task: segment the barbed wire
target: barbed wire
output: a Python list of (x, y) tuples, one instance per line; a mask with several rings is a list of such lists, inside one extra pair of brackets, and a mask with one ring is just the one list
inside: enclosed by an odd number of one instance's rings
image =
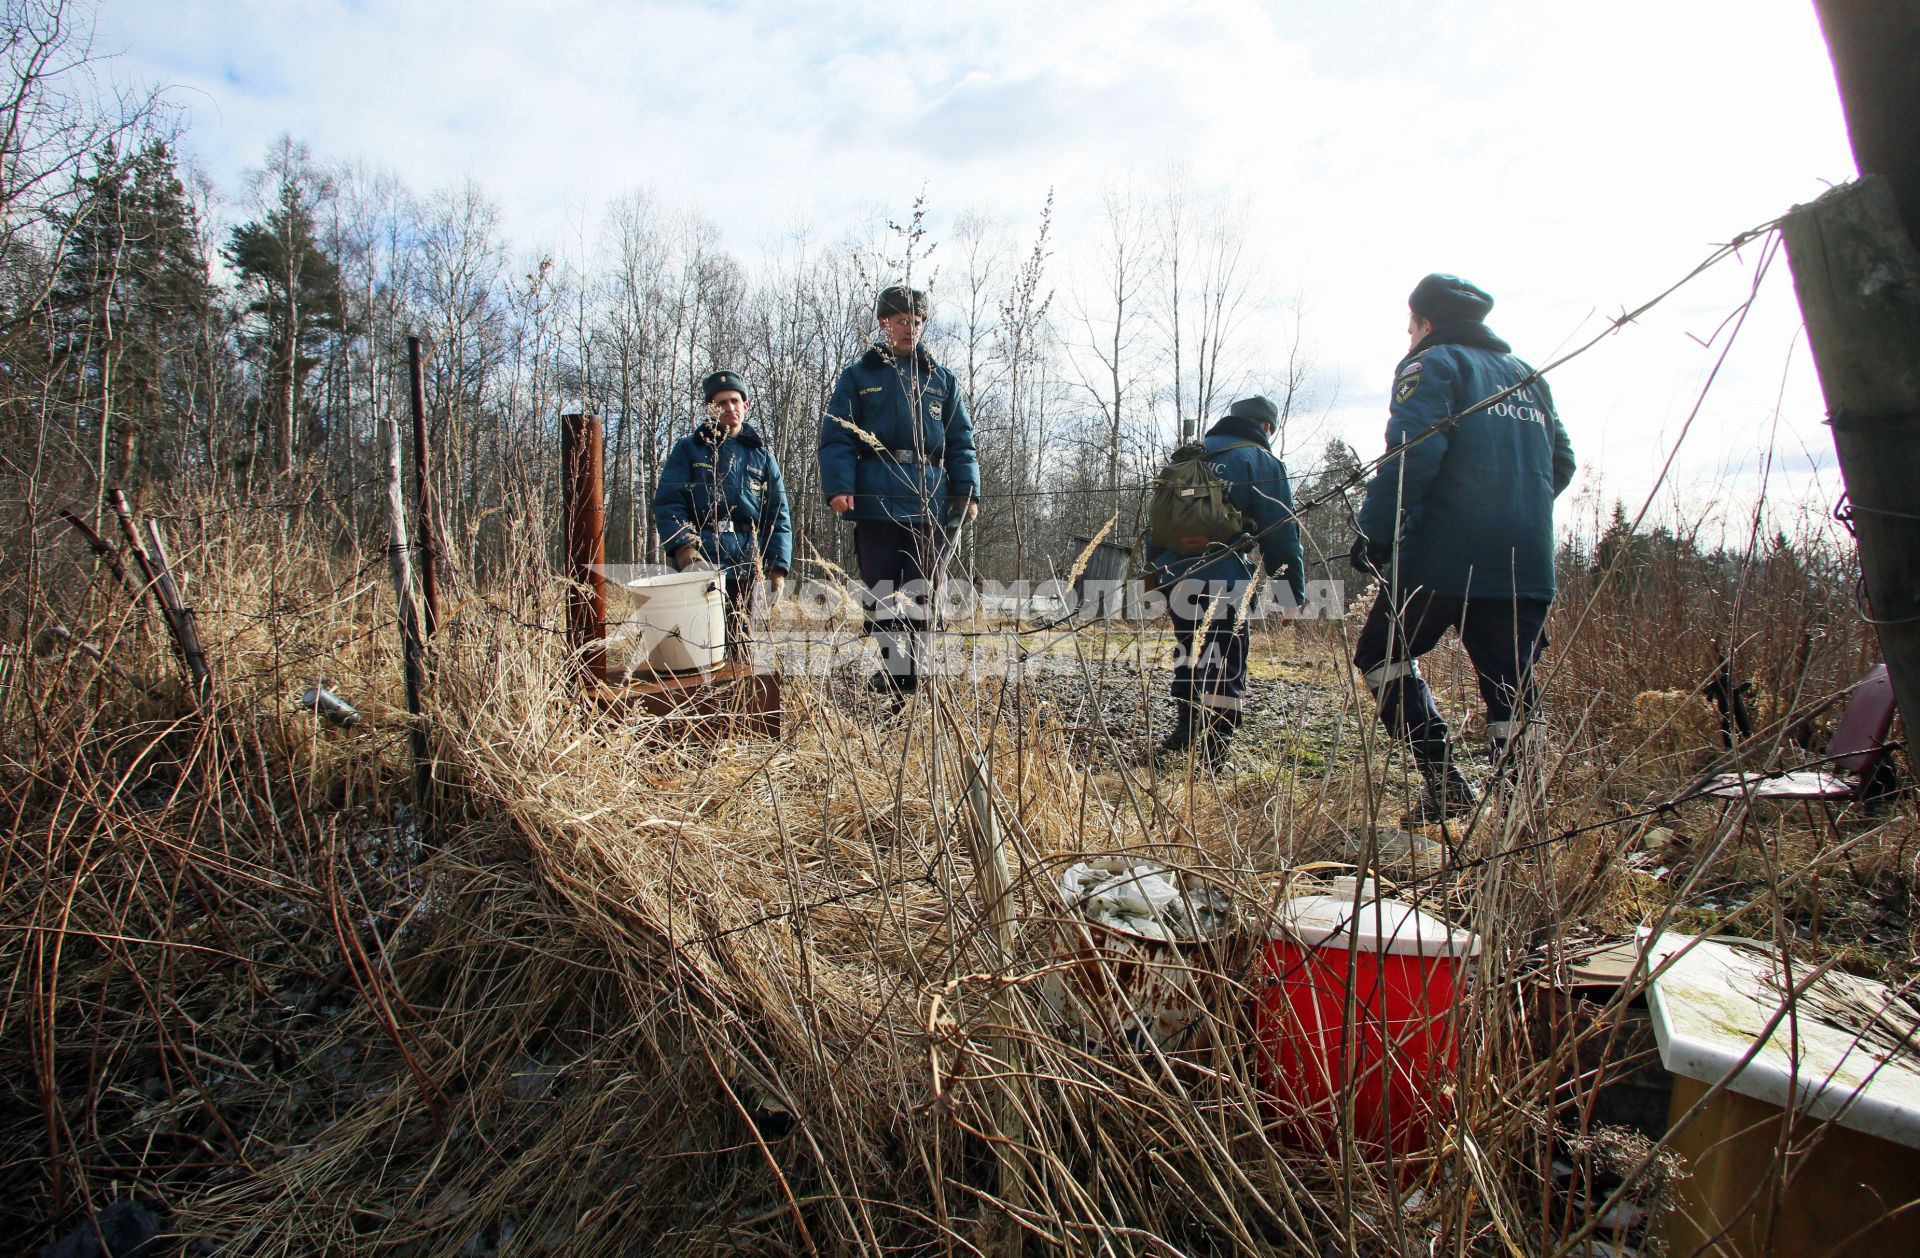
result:
[[(1342, 460), (1337, 478), (1330, 484), (1320, 484), (1333, 466), (1324, 459), (1303, 472), (1282, 471), (1279, 475), (1239, 480), (1259, 492), (1267, 485), (1315, 484), (1313, 494), (1293, 502), (1289, 511), (1277, 522), (1243, 535), (1231, 549), (1240, 550), (1257, 544), (1274, 530), (1299, 525), (1304, 516), (1335, 503), (1354, 519), (1350, 495), (1396, 458), (1456, 427), (1464, 418), (1499, 404), (1587, 353), (1637, 321), (1695, 279), (1755, 241), (1777, 231), (1781, 220), (1776, 218), (1742, 232), (1715, 249), (1673, 283), (1639, 305), (1607, 320), (1606, 327), (1574, 348), (1527, 372), (1521, 379), (1437, 421), (1427, 429), (1384, 451), (1378, 457), (1351, 465)], [(1029, 499), (1077, 496), (1096, 498), (1150, 493), (1154, 481), (1131, 481), (1120, 487), (1059, 486), (989, 492), (980, 495), (983, 504)], [(268, 620), (280, 615), (299, 615), (337, 600), (341, 590), (388, 558), (384, 546), (357, 568), (349, 579), (307, 601), (267, 613), (222, 612), (241, 619)], [(317, 494), (299, 498), (242, 504), (193, 514), (149, 513), (151, 518), (168, 522), (195, 521), (218, 516), (289, 510), (313, 506)], [(448, 616), (451, 621), (461, 610), (481, 610), (527, 631), (558, 635), (568, 629), (534, 621), (474, 591)], [(1076, 623), (1085, 603), (1061, 617), (1029, 626), (1018, 616), (1011, 631), (1015, 636), (1061, 632), (1076, 634), (1102, 625), (1112, 630), (1110, 617)], [(972, 630), (941, 628), (942, 636), (963, 638), (1006, 637), (1008, 628)], [(347, 488), (353, 493), (385, 483), (370, 477)], [(944, 557), (949, 564), (959, 547), (949, 546)], [(1330, 563), (1339, 557), (1321, 553), (1320, 562)], [(1038, 653), (1022, 650), (1022, 658)]]

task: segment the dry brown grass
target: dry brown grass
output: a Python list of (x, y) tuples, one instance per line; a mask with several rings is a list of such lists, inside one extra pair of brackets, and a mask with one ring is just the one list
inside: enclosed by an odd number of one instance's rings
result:
[[(790, 681), (786, 737), (702, 748), (646, 718), (616, 719), (578, 701), (558, 634), (560, 594), (528, 529), (512, 581), (457, 592), (435, 650), (429, 714), (437, 793), (430, 816), (412, 812), (395, 635), (381, 557), (326, 547), (311, 521), (266, 545), (212, 524), (175, 540), (219, 675), (213, 712), (137, 699), (81, 657), (24, 659), (10, 678), (5, 739), (8, 842), (0, 873), (4, 1185), (10, 1234), (40, 1236), (78, 1207), (138, 1191), (169, 1203), (176, 1230), (231, 1253), (1011, 1253), (1013, 1236), (1068, 1253), (1551, 1253), (1589, 1221), (1546, 1171), (1556, 1151), (1610, 1148), (1588, 1105), (1605, 1076), (1574, 1070), (1585, 1052), (1620, 1070), (1624, 1002), (1587, 1014), (1579, 1032), (1542, 1035), (1537, 998), (1588, 941), (1654, 922), (1735, 929), (1902, 978), (1913, 972), (1914, 809), (1904, 800), (1868, 819), (1693, 805), (1671, 817), (1603, 825), (1682, 785), (1707, 753), (1632, 728), (1632, 696), (1689, 682), (1629, 643), (1560, 642), (1559, 721), (1535, 768), (1544, 797), (1479, 817), (1448, 869), (1402, 883), (1484, 939), (1457, 1025), (1464, 1051), (1430, 1150), (1398, 1168), (1289, 1140), (1262, 1079), (1247, 1013), (1269, 910), (1294, 868), (1317, 861), (1371, 864), (1366, 837), (1406, 780), (1351, 691), (1336, 625), (1265, 643), (1265, 668), (1323, 696), (1311, 739), (1272, 727), (1239, 777), (1147, 773), (1102, 739), (1067, 729), (1041, 682), (954, 685), (889, 722), (839, 679)], [(1063, 1015), (1050, 980), (1070, 968), (1050, 886), (1072, 859), (1117, 848), (1157, 856), (1233, 894), (1241, 927), (1189, 961), (1195, 1030), (1176, 1053), (1128, 1041), (1110, 1005)], [(88, 582), (64, 545), (35, 583), (12, 592), (38, 616), (58, 615), (140, 677), (170, 676), (166, 644), (122, 593)], [(971, 859), (963, 775), (971, 757), (987, 765), (1013, 877), (1013, 946), (996, 937)], [(369, 717), (345, 731), (293, 710), (294, 695), (326, 678)], [(1574, 600), (1593, 634), (1631, 631), (1631, 609)], [(1443, 657), (1434, 671), (1451, 712), (1468, 710), (1471, 688)], [(1804, 696), (1829, 682), (1768, 680), (1768, 694)]]

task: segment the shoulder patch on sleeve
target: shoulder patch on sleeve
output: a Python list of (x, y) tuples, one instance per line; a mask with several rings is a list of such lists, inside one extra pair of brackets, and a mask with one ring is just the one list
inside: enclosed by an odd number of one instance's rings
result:
[(1403, 369), (1396, 379), (1393, 392), (1395, 403), (1404, 403), (1415, 395), (1423, 378), (1422, 363), (1416, 360)]

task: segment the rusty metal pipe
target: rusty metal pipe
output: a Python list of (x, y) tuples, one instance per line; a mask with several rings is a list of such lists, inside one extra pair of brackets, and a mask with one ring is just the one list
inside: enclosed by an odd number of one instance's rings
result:
[(604, 682), (606, 621), (604, 575), (603, 432), (599, 416), (576, 413), (561, 416), (561, 442), (563, 527), (567, 551), (569, 644), (590, 676)]

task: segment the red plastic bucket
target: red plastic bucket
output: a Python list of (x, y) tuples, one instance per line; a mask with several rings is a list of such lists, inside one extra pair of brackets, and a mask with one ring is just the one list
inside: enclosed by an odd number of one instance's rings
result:
[(1354, 1141), (1373, 1150), (1405, 1153), (1427, 1146), (1431, 1124), (1449, 1110), (1443, 1089), (1457, 1062), (1457, 1041), (1450, 1015), (1459, 989), (1459, 961), (1479, 952), (1478, 938), (1400, 901), (1374, 898), (1356, 907), (1351, 897), (1309, 896), (1287, 901), (1268, 945), (1256, 1029), (1265, 1084), (1276, 1100), (1282, 1123), (1306, 1139), (1330, 1146), (1339, 1133), (1344, 1106), (1351, 1100)]

